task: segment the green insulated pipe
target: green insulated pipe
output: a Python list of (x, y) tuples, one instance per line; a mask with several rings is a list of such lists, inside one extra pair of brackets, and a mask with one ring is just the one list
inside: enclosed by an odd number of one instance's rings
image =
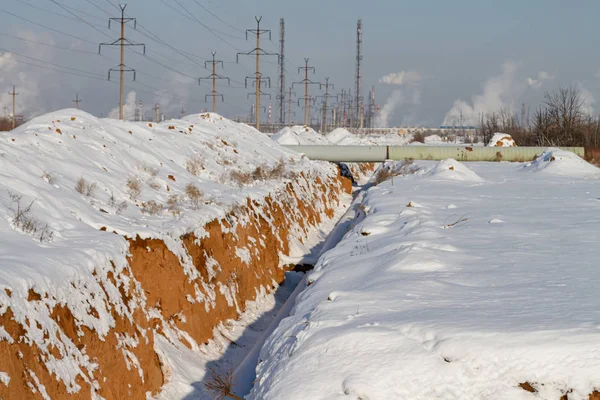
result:
[[(434, 160), (438, 161), (451, 158), (461, 161), (503, 161), (520, 162), (531, 161), (544, 152), (548, 147), (489, 147), (447, 146), (349, 146), (324, 145), (285, 145), (284, 147), (305, 155), (308, 159), (336, 162), (382, 162), (388, 160), (402, 160), (406, 159), (423, 160)], [(562, 147), (559, 149), (575, 153), (581, 157), (585, 156), (585, 147)]]

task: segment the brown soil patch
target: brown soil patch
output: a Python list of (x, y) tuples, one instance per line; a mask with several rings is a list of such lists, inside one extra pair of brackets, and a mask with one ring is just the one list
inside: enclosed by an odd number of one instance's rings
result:
[[(214, 220), (203, 228), (209, 234), (199, 239), (190, 233), (181, 237), (182, 243), (192, 262), (187, 265), (160, 240), (128, 238), (130, 255), (125, 269), (97, 270), (93, 274), (100, 287), (100, 301), (87, 303), (87, 317), (110, 322), (110, 330), (104, 337), (92, 329), (89, 320), (79, 320), (69, 308), (44, 293), (40, 294), (32, 289), (28, 292), (28, 301), (35, 302), (48, 318), (18, 322), (10, 308), (0, 316), (0, 324), (12, 338), (11, 342), (0, 339), (0, 371), (7, 373), (11, 379), (8, 387), (0, 383), (0, 399), (19, 399), (40, 398), (39, 388), (35, 394), (36, 378), (51, 398), (89, 399), (95, 393), (109, 400), (126, 398), (145, 399), (147, 392), (157, 394), (170, 376), (169, 367), (162, 364), (154, 349), (155, 335), (173, 331), (180, 341), (191, 348), (194, 343), (200, 345), (211, 339), (214, 327), (228, 319), (237, 318), (248, 300), (254, 300), (260, 286), (273, 290), (272, 282), (282, 282), (287, 267), (280, 267), (279, 255), (288, 253), (288, 237), (295, 237), (301, 240), (311, 226), (318, 226), (322, 221), (322, 215), (333, 216), (345, 183), (341, 177), (325, 178), (300, 175), (296, 178), (306, 187), (310, 186), (306, 193), (296, 193), (297, 187), (290, 182), (277, 198), (267, 197), (262, 204), (248, 199), (246, 207), (238, 207), (222, 220)], [(69, 388), (48, 370), (48, 360), (53, 358), (71, 363), (70, 369), (76, 372), (75, 387)], [(43, 333), (42, 345), (33, 344), (28, 335), (33, 328)], [(243, 261), (239, 256), (239, 248), (250, 255)]]

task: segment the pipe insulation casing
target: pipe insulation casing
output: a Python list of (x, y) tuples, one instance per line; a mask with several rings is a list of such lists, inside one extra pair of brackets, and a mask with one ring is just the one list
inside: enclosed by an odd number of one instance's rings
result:
[[(425, 160), (434, 160), (438, 161), (451, 158), (461, 161), (506, 161), (521, 162), (533, 160), (545, 151), (548, 147), (481, 147), (459, 146), (365, 146), (309, 145), (285, 145), (284, 147), (305, 155), (308, 159), (336, 162), (382, 162), (388, 160), (402, 160), (406, 159)], [(585, 149), (581, 147), (560, 147), (560, 149), (574, 153), (581, 157), (585, 157)]]

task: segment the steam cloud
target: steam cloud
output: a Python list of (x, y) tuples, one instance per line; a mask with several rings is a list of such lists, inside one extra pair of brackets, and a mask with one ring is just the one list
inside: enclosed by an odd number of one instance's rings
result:
[(539, 89), (547, 81), (554, 79), (552, 75), (544, 71), (538, 72), (537, 79), (529, 78), (522, 80), (518, 79), (517, 74), (519, 67), (516, 63), (508, 61), (503, 64), (501, 74), (487, 80), (483, 85), (483, 90), (481, 94), (472, 96), (471, 104), (461, 99), (455, 100), (453, 106), (446, 114), (444, 120), (443, 125), (458, 125), (461, 121), (463, 125), (477, 125), (481, 114), (496, 112), (502, 109), (515, 110), (517, 101), (525, 92), (529, 87)]
[(422, 80), (422, 76), (418, 72), (414, 71), (401, 71), (399, 72), (391, 73), (380, 78), (379, 82), (387, 84), (394, 85), (412, 84), (420, 82)]

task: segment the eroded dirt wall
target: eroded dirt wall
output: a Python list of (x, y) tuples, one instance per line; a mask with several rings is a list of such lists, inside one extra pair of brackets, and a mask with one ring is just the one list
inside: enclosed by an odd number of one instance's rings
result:
[[(272, 290), (275, 284), (283, 281), (285, 271), (279, 255), (288, 253), (289, 239), (306, 240), (311, 231), (327, 218), (332, 218), (343, 192), (351, 188), (342, 177), (311, 177), (300, 174), (295, 182), (287, 184), (280, 192), (259, 202), (248, 200), (246, 205), (238, 207), (222, 220), (214, 220), (204, 227), (207, 234), (200, 239), (189, 233), (178, 240), (185, 256), (174, 254), (163, 240), (128, 238), (130, 255), (125, 267), (96, 268), (91, 282), (78, 280), (70, 283), (74, 294), (82, 295), (81, 306), (86, 310), (84, 318), (76, 318), (82, 309), (71, 310), (60, 298), (31, 290), (27, 299), (10, 299), (25, 303), (31, 315), (18, 321), (9, 305), (0, 305), (0, 371), (0, 399), (72, 398), (91, 399), (95, 393), (107, 399), (145, 399), (147, 393), (156, 394), (170, 378), (170, 365), (165, 365), (155, 347), (157, 334), (172, 342), (178, 341), (194, 349), (211, 339), (214, 327), (228, 319), (235, 318), (244, 310), (246, 302), (255, 299), (261, 286)], [(101, 332), (94, 326), (108, 326), (107, 332)]]

